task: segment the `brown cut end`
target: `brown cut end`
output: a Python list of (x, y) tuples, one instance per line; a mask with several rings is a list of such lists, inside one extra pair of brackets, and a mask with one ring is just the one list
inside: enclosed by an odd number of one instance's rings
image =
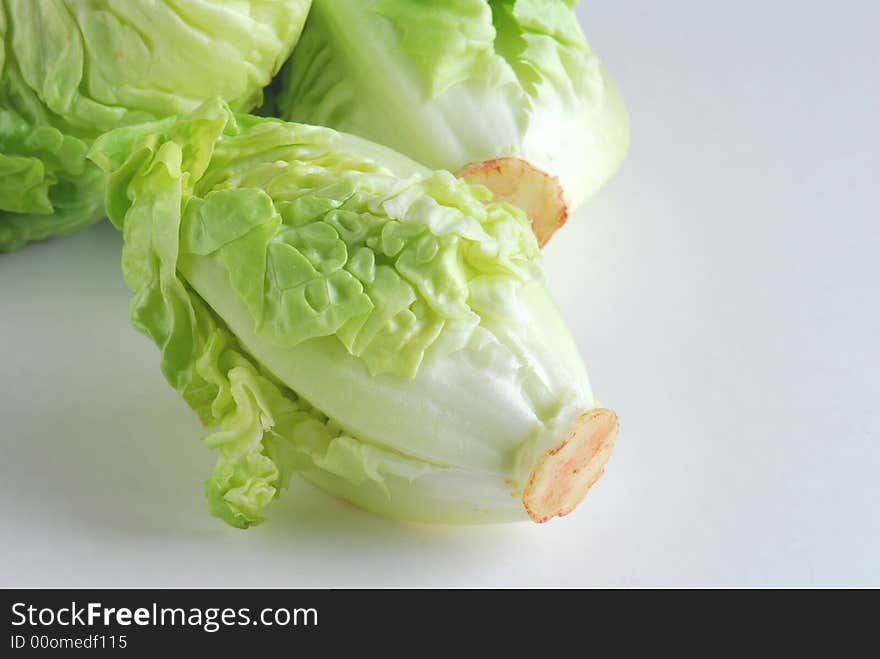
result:
[(557, 178), (536, 168), (522, 158), (506, 157), (465, 165), (456, 175), (470, 183), (484, 185), (494, 193), (494, 201), (508, 202), (522, 209), (531, 220), (533, 231), (541, 247), (547, 244), (551, 237), (566, 222), (568, 211), (561, 187)]
[(544, 523), (557, 516), (563, 516), (573, 511), (583, 499), (590, 488), (602, 475), (618, 434), (619, 424), (617, 416), (613, 411), (605, 409), (594, 409), (578, 417), (570, 437), (546, 453), (531, 473), (528, 484), (523, 494), (523, 503), (531, 519), (538, 523)]

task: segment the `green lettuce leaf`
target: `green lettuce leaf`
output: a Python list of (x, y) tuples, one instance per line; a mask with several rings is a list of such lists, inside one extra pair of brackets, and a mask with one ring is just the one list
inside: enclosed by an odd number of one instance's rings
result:
[(64, 133), (49, 125), (33, 126), (14, 113), (0, 108), (0, 251), (15, 250), (34, 240), (71, 233), (103, 217), (103, 173), (84, 157), (88, 150), (87, 142)]
[(257, 0), (250, 2), (192, 0), (143, 3), (126, 0), (1, 0), (0, 5), (0, 252), (16, 249), (31, 241), (73, 232), (103, 217), (103, 173), (84, 157), (95, 137), (113, 128), (195, 110), (204, 100), (220, 96), (237, 110), (247, 110), (261, 103), (263, 89), (282, 65), (298, 37), (310, 5), (310, 0)]

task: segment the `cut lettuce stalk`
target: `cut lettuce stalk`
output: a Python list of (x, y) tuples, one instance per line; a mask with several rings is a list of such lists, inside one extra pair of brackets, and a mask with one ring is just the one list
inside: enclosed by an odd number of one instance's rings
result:
[(561, 187), (557, 178), (539, 170), (521, 158), (501, 158), (469, 165), (458, 171), (457, 175), (471, 183), (482, 185), (492, 190), (494, 202), (508, 202), (522, 209), (531, 220), (532, 228), (540, 247), (544, 247), (556, 231), (565, 223), (568, 214)]
[(234, 526), (245, 527), (263, 520), (263, 510), (297, 473), (337, 496), (378, 513), (413, 521), (461, 523), (548, 519), (571, 512), (601, 472), (617, 433), (616, 416), (596, 405), (578, 352), (542, 281), (537, 244), (524, 213), (507, 203), (489, 203), (486, 188), (469, 185), (446, 172), (434, 172), (384, 147), (328, 129), (233, 114), (223, 105), (207, 104), (191, 116), (116, 130), (98, 140), (90, 156), (110, 174), (106, 208), (124, 234), (123, 271), (133, 293), (130, 309), (134, 325), (159, 345), (165, 376), (214, 431), (203, 440), (220, 454), (206, 489), (212, 512)]
[(17, 249), (29, 242), (74, 232), (104, 217), (102, 172), (84, 157), (93, 140), (103, 132), (119, 126), (192, 111), (207, 99), (223, 97), (237, 110), (248, 110), (261, 102), (262, 90), (286, 59), (301, 31), (311, 0), (256, 0), (245, 2), (202, 0), (140, 2), (136, 0), (0, 0), (0, 252)]
[(629, 145), (629, 116), (617, 87), (584, 38), (573, 9), (574, 2), (563, 0), (463, 0), (429, 3), (419, 0), (315, 0), (304, 33), (283, 73), (276, 109), (284, 119), (328, 126), (385, 144), (429, 167), (458, 172), (488, 186), (498, 198), (524, 204), (542, 245), (582, 202), (603, 186), (620, 167)]

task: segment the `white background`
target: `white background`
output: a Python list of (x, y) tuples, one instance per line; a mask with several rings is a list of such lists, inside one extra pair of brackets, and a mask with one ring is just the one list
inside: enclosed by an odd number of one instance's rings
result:
[(0, 259), (0, 585), (239, 585), (270, 586), (647, 585), (880, 585), (880, 414), (880, 266), (880, 77), (877, 73), (880, 2), (683, 1), (608, 1), (581, 7), (585, 31), (624, 89), (633, 116), (633, 146), (626, 168), (545, 250), (549, 279), (590, 369), (596, 393), (622, 418), (622, 434), (605, 476), (575, 515), (546, 524), (454, 529), (405, 525), (370, 516), (298, 483), (275, 505), (268, 523), (243, 533), (208, 517), (201, 493), (214, 456), (196, 440), (201, 430), (194, 416), (160, 376), (156, 347), (128, 327), (126, 289), (118, 272), (120, 238), (108, 224)]

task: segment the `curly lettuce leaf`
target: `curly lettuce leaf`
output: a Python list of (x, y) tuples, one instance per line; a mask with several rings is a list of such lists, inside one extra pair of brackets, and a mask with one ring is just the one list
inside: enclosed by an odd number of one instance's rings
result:
[(103, 217), (103, 173), (85, 158), (88, 148), (86, 142), (46, 125), (33, 127), (14, 113), (0, 109), (0, 251), (13, 251), (32, 241), (55, 235), (67, 235)]

